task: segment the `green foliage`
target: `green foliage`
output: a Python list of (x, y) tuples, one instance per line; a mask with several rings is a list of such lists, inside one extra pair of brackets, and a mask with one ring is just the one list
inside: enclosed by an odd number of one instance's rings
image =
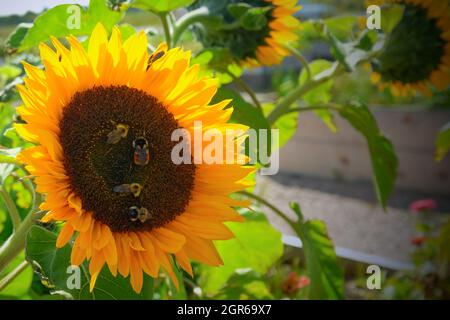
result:
[(16, 51), (20, 46), (27, 34), (29, 30), (32, 26), (32, 24), (28, 23), (20, 23), (9, 36), (5, 42), (6, 47), (7, 51), (12, 52)]
[(50, 231), (38, 226), (34, 226), (28, 234), (26, 248), (27, 259), (34, 265), (42, 281), (53, 291), (61, 291), (66, 292), (76, 299), (89, 300), (146, 299), (151, 299), (153, 294), (153, 282), (151, 278), (147, 276), (144, 277), (144, 286), (140, 294), (136, 294), (132, 289), (129, 280), (120, 276), (113, 277), (107, 268), (103, 268), (97, 280), (94, 290), (89, 293), (89, 282), (88, 269), (86, 263), (80, 266), (81, 285), (80, 288), (69, 289), (67, 284), (72, 283), (69, 278), (74, 272), (67, 272), (67, 269), (70, 265), (70, 257), (72, 248), (70, 244), (60, 249), (56, 249), (56, 235)]
[(448, 123), (441, 129), (439, 133), (435, 142), (436, 149), (435, 153), (435, 157), (436, 161), (442, 161), (446, 155), (447, 155), (450, 150), (450, 123)]
[[(246, 154), (256, 156), (260, 154), (259, 151), (270, 156), (270, 126), (262, 111), (247, 102), (236, 92), (225, 88), (220, 88), (213, 99), (213, 103), (228, 99), (232, 99), (231, 107), (233, 107), (233, 112), (230, 121), (246, 125), (250, 128), (256, 130), (257, 134), (257, 143), (253, 145), (253, 149), (250, 150), (248, 140), (246, 146)], [(265, 141), (260, 142), (261, 139), (259, 130), (267, 130), (267, 142)]]
[(140, 9), (152, 11), (157, 13), (168, 12), (176, 9), (182, 7), (187, 6), (194, 2), (194, 0), (133, 0), (132, 6)]
[(201, 273), (200, 284), (203, 290), (208, 294), (215, 294), (220, 290), (237, 269), (251, 269), (259, 274), (264, 274), (282, 255), (283, 251), (283, 247), (281, 239), (281, 234), (273, 228), (262, 214), (254, 212), (249, 212), (246, 216), (246, 222), (242, 223), (229, 223), (229, 227), (235, 235), (235, 238), (227, 241), (216, 241), (216, 246), (224, 262), (223, 266), (217, 267), (211, 267), (205, 266), (201, 267)]
[(301, 224), (299, 228), (299, 234), (302, 241), (306, 260), (307, 272), (311, 280), (310, 295), (311, 299), (344, 299), (344, 279), (342, 270), (338, 263), (333, 244), (329, 237), (325, 224), (319, 220), (310, 220)]
[(255, 299), (259, 300), (264, 299), (272, 299), (274, 298), (270, 291), (270, 289), (267, 284), (261, 276), (250, 269), (242, 269), (234, 273), (228, 281), (226, 286), (217, 294), (214, 297), (214, 299), (227, 300), (240, 300)]
[[(19, 299), (23, 299), (27, 294), (30, 287), (32, 283), (33, 275), (33, 270), (29, 264), (25, 269), (0, 292), (0, 301), (4, 295), (9, 298), (13, 297)], [(2, 279), (12, 271), (17, 268), (20, 264), (24, 262), (25, 258), (25, 254), (23, 252), (17, 256), (7, 268), (0, 273), (0, 279)]]
[(358, 22), (357, 16), (348, 16), (346, 15), (344, 16), (331, 17), (323, 21), (326, 26), (331, 33), (338, 39), (342, 41), (348, 39)]
[(298, 218), (298, 222), (292, 225), (292, 226), (301, 240), (306, 262), (307, 273), (311, 281), (309, 292), (309, 298), (314, 299), (344, 299), (344, 276), (338, 261), (332, 241), (328, 235), (327, 229), (325, 223), (319, 220), (307, 220), (305, 221), (299, 204), (293, 201), (290, 205), (291, 209), (295, 212)]
[(17, 149), (0, 149), (0, 188), (4, 184), (8, 176), (14, 171), (15, 167), (14, 163), (16, 163), (15, 156), (20, 152), (20, 148), (15, 148)]
[[(327, 81), (311, 90), (303, 96), (303, 100), (309, 105), (314, 106), (319, 106), (328, 104), (332, 98), (332, 89), (335, 82), (331, 79)], [(326, 60), (315, 60), (309, 64), (309, 67), (312, 77), (315, 77), (325, 71), (333, 67), (333, 63)], [(336, 126), (333, 119), (333, 114), (327, 109), (321, 109), (319, 110), (315, 110), (314, 112), (327, 126), (332, 132), (336, 132), (337, 130)], [(300, 75), (299, 80), (299, 85), (304, 85), (308, 80), (308, 73), (306, 69), (303, 69)]]
[(33, 25), (19, 43), (15, 43), (16, 45), (20, 43), (19, 50), (25, 50), (36, 46), (41, 42), (49, 41), (50, 36), (63, 37), (70, 35), (80, 36), (83, 35), (89, 35), (99, 21), (109, 30), (121, 19), (123, 14), (120, 12), (113, 11), (107, 7), (106, 2), (102, 0), (91, 0), (88, 8), (85, 10), (79, 7), (80, 11), (80, 20), (79, 28), (77, 28), (77, 19), (76, 12), (74, 5), (59, 5), (43, 13), (36, 18)]
[(347, 120), (358, 131), (366, 138), (371, 158), (374, 179), (374, 183), (378, 199), (383, 208), (386, 208), (386, 203), (389, 195), (393, 190), (397, 173), (398, 161), (392, 144), (380, 131), (375, 118), (366, 106), (359, 103), (355, 103), (343, 107), (340, 111), (340, 115)]
[[(294, 135), (296, 133), (298, 125), (298, 112), (293, 112), (280, 118), (272, 125), (272, 129), (279, 129), (279, 138), (278, 145), (275, 145), (275, 150), (272, 150), (273, 153), (277, 149), (279, 149), (286, 145)], [(263, 105), (263, 111), (265, 116), (267, 116), (275, 109), (276, 105), (271, 103)]]
[(383, 31), (384, 32), (388, 34), (392, 32), (399, 23), (403, 17), (405, 7), (404, 6), (404, 5), (399, 4), (395, 4), (383, 8), (381, 18), (381, 27)]

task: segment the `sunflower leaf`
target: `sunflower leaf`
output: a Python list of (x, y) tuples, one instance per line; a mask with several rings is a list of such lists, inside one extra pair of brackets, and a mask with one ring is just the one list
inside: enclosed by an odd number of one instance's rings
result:
[(136, 0), (132, 2), (132, 6), (140, 9), (147, 10), (159, 13), (162, 12), (168, 12), (177, 9), (181, 7), (188, 6), (194, 2), (194, 0)]
[[(31, 286), (33, 277), (33, 272), (31, 266), (27, 265), (25, 269), (12, 280), (1, 292), (1, 294), (7, 296), (16, 298), (21, 299), (27, 294)], [(21, 252), (0, 274), (0, 279), (2, 279), (24, 262), (24, 252)]]
[(15, 148), (13, 149), (0, 149), (0, 186), (3, 185), (7, 177), (14, 171), (16, 161), (15, 159), (16, 155), (20, 152), (20, 148)]
[(263, 214), (253, 212), (246, 216), (246, 222), (242, 223), (229, 223), (228, 226), (235, 235), (234, 239), (223, 241), (216, 241), (216, 246), (224, 262), (223, 266), (217, 267), (201, 266), (201, 275), (200, 284), (204, 292), (209, 295), (214, 295), (224, 286), (237, 269), (251, 269), (260, 275), (265, 274), (272, 265), (282, 256), (283, 250), (283, 244), (281, 238), (281, 234), (272, 227)]
[(20, 51), (29, 49), (43, 42), (50, 40), (50, 36), (54, 36), (58, 38), (73, 35), (77, 36), (88, 35), (92, 32), (97, 23), (101, 22), (107, 30), (111, 30), (114, 25), (122, 18), (123, 13), (109, 9), (104, 0), (91, 0), (87, 11), (78, 5), (71, 4), (65, 4), (56, 6), (42, 13), (36, 18), (32, 27), (28, 31), (21, 41), (19, 48)]
[(307, 272), (311, 280), (310, 294), (309, 299), (344, 299), (344, 278), (342, 270), (338, 263), (333, 244), (327, 233), (326, 225), (321, 220), (310, 220), (300, 224), (297, 230), (303, 245), (305, 256)]
[[(331, 91), (335, 82), (331, 79), (316, 87), (303, 96), (303, 100), (309, 105), (324, 105), (330, 102), (332, 98), (332, 94)], [(315, 110), (314, 112), (325, 124), (331, 132), (335, 133), (337, 132), (337, 128), (334, 122), (333, 114), (330, 110), (326, 109), (319, 110)], [(315, 60), (309, 64), (310, 70), (313, 78), (325, 71), (333, 67), (333, 63), (326, 60)], [(306, 69), (303, 69), (300, 75), (299, 80), (299, 84), (303, 85), (307, 82), (308, 78), (308, 73)]]
[(391, 33), (400, 22), (402, 20), (405, 8), (403, 5), (398, 4), (394, 4), (383, 8), (382, 19), (381, 27), (383, 31), (387, 34)]
[[(69, 244), (57, 250), (56, 245), (57, 234), (39, 226), (33, 226), (27, 236), (26, 249), (27, 260), (35, 266), (35, 270), (41, 278), (42, 283), (46, 285), (53, 292), (62, 291), (69, 293), (74, 299), (87, 300), (108, 300), (131, 299), (151, 299), (153, 295), (153, 283), (152, 278), (145, 276), (143, 289), (140, 294), (136, 294), (132, 289), (129, 280), (120, 276), (113, 277), (106, 266), (102, 270), (98, 278), (95, 286), (93, 292), (89, 292), (89, 280), (87, 262), (80, 266), (79, 272), (69, 269), (72, 246)], [(80, 279), (80, 285), (77, 289), (75, 277), (78, 272)]]
[[(270, 135), (270, 125), (260, 109), (247, 102), (236, 92), (228, 89), (220, 88), (213, 99), (213, 103), (215, 103), (227, 99), (232, 99), (231, 105), (234, 109), (230, 121), (246, 125), (252, 129), (256, 130), (258, 143), (253, 143), (254, 150), (249, 150), (249, 144), (246, 142), (246, 154), (258, 156), (259, 155), (270, 155), (271, 138)], [(267, 139), (262, 139), (260, 135), (262, 132), (258, 130), (266, 130), (267, 134)], [(263, 142), (265, 143), (260, 144), (260, 138)]]
[(358, 131), (366, 138), (371, 158), (373, 171), (374, 183), (378, 199), (383, 208), (386, 208), (386, 203), (389, 195), (393, 190), (396, 178), (398, 165), (398, 160), (392, 143), (381, 133), (375, 118), (366, 106), (359, 103), (355, 103), (344, 107), (340, 111), (340, 115), (344, 118)]

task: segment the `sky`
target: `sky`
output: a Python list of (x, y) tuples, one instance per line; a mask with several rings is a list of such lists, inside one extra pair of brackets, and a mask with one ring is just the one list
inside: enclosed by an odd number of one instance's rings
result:
[(25, 13), (28, 11), (32, 11), (37, 13), (41, 12), (45, 8), (49, 8), (61, 4), (70, 4), (74, 3), (83, 5), (87, 5), (89, 2), (89, 0), (0, 0), (0, 16), (7, 16), (13, 14), (18, 14), (20, 15)]

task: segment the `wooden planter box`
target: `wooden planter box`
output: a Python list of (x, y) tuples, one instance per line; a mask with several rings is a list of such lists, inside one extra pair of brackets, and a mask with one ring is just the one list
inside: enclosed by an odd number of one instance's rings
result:
[[(299, 129), (293, 138), (280, 152), (280, 168), (281, 172), (296, 173), (332, 178), (341, 178), (345, 180), (370, 180), (372, 176), (371, 164), (365, 140), (344, 120), (337, 116), (336, 120), (339, 131), (336, 135), (331, 133), (321, 120), (311, 113), (301, 113), (299, 121)], [(450, 195), (450, 160), (448, 156), (440, 163), (434, 162), (434, 142), (439, 129), (446, 123), (450, 121), (450, 111), (439, 110), (435, 111), (425, 110), (411, 111), (399, 109), (375, 108), (373, 110), (382, 131), (390, 138), (393, 143), (400, 162), (397, 181), (397, 187), (423, 192)]]

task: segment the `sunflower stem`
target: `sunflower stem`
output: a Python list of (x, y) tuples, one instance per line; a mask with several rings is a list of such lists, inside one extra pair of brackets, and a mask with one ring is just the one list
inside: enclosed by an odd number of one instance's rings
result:
[(209, 13), (209, 9), (206, 7), (201, 7), (194, 10), (184, 15), (179, 19), (175, 25), (173, 37), (173, 45), (176, 47), (183, 33), (192, 25), (199, 22), (202, 22), (213, 19)]
[(233, 73), (227, 70), (226, 72), (233, 80), (236, 84), (237, 85), (248, 94), (251, 99), (256, 107), (262, 111), (262, 107), (261, 104), (258, 99), (255, 92), (240, 78), (235, 76)]
[(5, 190), (4, 186), (0, 186), (0, 195), (2, 198), (6, 206), (12, 222), (14, 230), (17, 230), (21, 222), (21, 220), (20, 215), (16, 206), (9, 193)]
[(330, 105), (318, 106), (299, 107), (297, 108), (290, 108), (285, 114), (296, 112), (304, 112), (320, 110), (334, 110), (339, 111), (339, 109), (338, 105), (332, 104), (328, 104)]
[(286, 222), (294, 231), (298, 232), (298, 227), (296, 223), (292, 220), (283, 212), (279, 209), (270, 203), (266, 200), (262, 198), (257, 195), (247, 191), (241, 191), (237, 193), (240, 194), (249, 198), (253, 199), (269, 208), (270, 209)]
[(345, 73), (345, 68), (339, 64), (333, 66), (332, 69), (326, 71), (318, 75), (303, 85), (298, 87), (293, 90), (287, 95), (279, 102), (274, 110), (269, 114), (268, 118), (269, 124), (274, 124), (280, 117), (289, 112), (291, 105), (311, 90), (332, 79)]
[(9, 263), (24, 249), (27, 235), (29, 231), (38, 219), (42, 218), (47, 211), (37, 211), (29, 214), (23, 221), (18, 228), (5, 242), (0, 248), (0, 272), (2, 272)]
[(2, 279), (0, 281), (0, 292), (4, 289), (19, 275), (29, 266), (28, 261), (22, 261), (18, 266)]
[(172, 40), (170, 27), (170, 23), (169, 21), (170, 17), (168, 13), (164, 12), (159, 14), (160, 19), (163, 27), (165, 38), (165, 40), (167, 44), (169, 49), (172, 47)]
[(289, 45), (285, 45), (285, 48), (301, 63), (302, 67), (306, 70), (307, 74), (307, 77), (308, 81), (312, 79), (312, 73), (311, 69), (307, 60), (303, 55), (303, 54), (293, 47)]

